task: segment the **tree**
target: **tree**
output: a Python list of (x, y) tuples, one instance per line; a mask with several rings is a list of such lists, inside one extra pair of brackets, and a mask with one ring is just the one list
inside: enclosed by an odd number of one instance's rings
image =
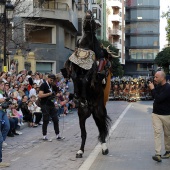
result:
[[(116, 76), (122, 77), (123, 75), (123, 67), (122, 67), (120, 62), (119, 59), (120, 58), (112, 58), (110, 59), (111, 65), (111, 69), (112, 75), (118, 77)], [(118, 49), (113, 46), (112, 45), (110, 42), (102, 40), (99, 41), (103, 44), (104, 47), (108, 47), (109, 45), (109, 50), (113, 51), (115, 55), (119, 56), (118, 55), (119, 53), (119, 49)]]
[[(29, 10), (32, 6), (33, 5), (31, 1), (25, 0), (14, 0), (10, 2), (15, 6), (14, 11), (13, 18), (7, 20), (7, 28), (6, 26), (7, 31), (6, 35), (7, 51), (10, 50), (21, 49), (23, 52), (28, 50), (29, 46), (29, 42), (26, 40), (30, 39), (30, 32), (40, 29), (35, 26), (38, 25), (41, 20), (41, 18), (34, 18), (35, 15), (39, 13), (39, 11), (38, 10), (33, 12), (33, 11), (30, 12)], [(3, 47), (4, 43), (4, 22), (5, 22), (1, 16), (0, 29), (0, 47)], [(34, 23), (34, 25), (27, 26), (28, 24), (29, 23)], [(21, 16), (24, 14), (26, 14), (25, 18)], [(44, 29), (44, 27), (41, 27), (41, 29)], [(24, 24), (26, 21), (27, 25)], [(25, 30), (25, 31), (23, 34), (23, 30)], [(41, 0), (37, 1), (38, 2)]]
[(162, 17), (167, 19), (167, 26), (165, 27), (167, 40), (168, 40), (168, 44), (170, 41), (170, 6), (167, 12), (163, 12), (162, 15)]
[(167, 73), (169, 73), (170, 57), (170, 47), (166, 47), (168, 48), (164, 48), (161, 52), (158, 53), (156, 59), (155, 57), (155, 62), (159, 67), (163, 67), (164, 71)]

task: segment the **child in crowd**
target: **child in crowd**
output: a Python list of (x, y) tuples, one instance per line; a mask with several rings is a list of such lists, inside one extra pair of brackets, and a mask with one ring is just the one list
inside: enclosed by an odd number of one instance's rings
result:
[(13, 116), (17, 117), (18, 119), (18, 124), (19, 126), (24, 125), (23, 120), (23, 116), (21, 111), (20, 114), (18, 110), (17, 112), (17, 109), (18, 105), (14, 103), (13, 103), (11, 107), (12, 115)]
[(34, 114), (35, 110), (35, 108), (32, 101), (30, 99), (28, 102), (28, 109), (31, 113), (33, 118), (33, 123), (30, 123), (30, 126), (33, 127), (37, 127), (38, 125), (34, 123), (36, 118)]

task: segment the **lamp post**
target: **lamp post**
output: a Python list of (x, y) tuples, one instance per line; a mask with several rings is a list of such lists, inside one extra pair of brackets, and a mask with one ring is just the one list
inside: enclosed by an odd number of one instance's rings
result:
[(4, 25), (4, 46), (3, 50), (5, 51), (3, 51), (4, 57), (4, 69), (3, 69), (6, 73), (7, 71), (7, 60), (6, 51), (6, 47), (7, 27), (8, 19), (11, 19), (13, 17), (14, 7), (11, 3), (11, 0), (0, 0), (0, 9), (1, 21)]

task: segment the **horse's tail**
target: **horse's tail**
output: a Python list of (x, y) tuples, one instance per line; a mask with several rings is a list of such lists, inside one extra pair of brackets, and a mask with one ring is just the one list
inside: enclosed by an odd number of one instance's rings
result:
[(111, 126), (111, 122), (112, 122), (110, 117), (106, 114), (102, 119), (103, 123), (101, 123), (102, 126), (100, 130), (98, 131), (100, 132), (98, 138), (98, 139), (101, 143), (105, 143), (106, 141), (105, 142), (106, 139), (109, 135), (109, 130)]

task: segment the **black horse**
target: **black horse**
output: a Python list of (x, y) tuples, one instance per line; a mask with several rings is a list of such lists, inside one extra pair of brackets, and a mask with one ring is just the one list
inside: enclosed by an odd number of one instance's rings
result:
[[(84, 19), (83, 27), (84, 35), (81, 40), (78, 41), (77, 48), (74, 53), (77, 54), (81, 49), (85, 51), (87, 50), (87, 53), (95, 53), (95, 60), (93, 54), (91, 55), (93, 56), (88, 64), (92, 64), (90, 69), (80, 67), (80, 65), (75, 62), (71, 60), (71, 56), (65, 63), (65, 68), (67, 71), (67, 76), (71, 77), (74, 83), (75, 97), (78, 102), (78, 110), (79, 122), (81, 131), (81, 135), (82, 141), (80, 149), (76, 154), (76, 158), (82, 158), (84, 151), (85, 144), (86, 140), (86, 135), (87, 137), (85, 122), (86, 124), (86, 119), (92, 115), (99, 130), (99, 134), (98, 138), (102, 145), (102, 154), (104, 155), (108, 154), (109, 151), (106, 145), (106, 138), (109, 133), (109, 127), (111, 123), (111, 120), (107, 114), (106, 108), (104, 102), (104, 87), (101, 76), (98, 72), (97, 60), (104, 57), (104, 54), (99, 42), (95, 36), (96, 24), (91, 11), (87, 11), (86, 15)], [(93, 63), (90, 62), (93, 61)]]

